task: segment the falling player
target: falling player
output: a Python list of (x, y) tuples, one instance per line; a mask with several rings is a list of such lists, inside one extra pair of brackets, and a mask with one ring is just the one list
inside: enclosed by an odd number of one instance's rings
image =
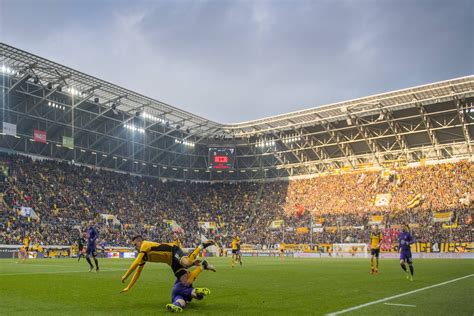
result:
[[(414, 270), (412, 261), (411, 246), (414, 242), (412, 237), (409, 231), (409, 227), (406, 223), (402, 227), (402, 231), (399, 236), (399, 240), (400, 262), (401, 267), (405, 272), (408, 280), (413, 281)], [(408, 263), (410, 274), (408, 272), (406, 267), (405, 262)]]
[[(166, 263), (171, 267), (175, 275), (184, 286), (190, 286), (203, 270), (207, 270), (216, 271), (214, 267), (205, 261), (200, 262), (196, 259), (202, 249), (214, 244), (214, 241), (210, 240), (201, 244), (188, 255), (186, 256), (181, 248), (175, 243), (158, 243), (144, 240), (142, 236), (138, 235), (133, 238), (132, 242), (134, 246), (139, 252), (137, 257), (122, 278), (122, 284), (129, 277), (131, 273), (135, 271), (134, 275), (128, 286), (120, 292), (127, 292), (133, 286), (138, 279), (146, 262)], [(187, 269), (193, 266), (197, 267), (192, 271), (188, 273)]]
[(96, 270), (97, 273), (99, 270), (99, 266), (97, 258), (96, 247), (96, 245), (98, 237), (98, 233), (96, 229), (92, 226), (92, 221), (90, 226), (87, 231), (88, 237), (88, 241), (86, 253), (86, 259), (89, 264), (90, 268), (89, 271), (92, 271), (94, 267), (93, 266), (90, 258), (92, 255), (95, 264)]
[[(376, 226), (374, 230), (370, 233), (371, 251), (371, 274), (378, 273), (379, 263), (380, 248), (382, 244), (382, 240), (383, 236), (381, 231), (380, 231), (378, 226)], [(374, 269), (374, 267), (374, 256), (376, 259), (376, 264)]]
[(181, 283), (177, 277), (172, 290), (172, 303), (165, 306), (170, 311), (175, 313), (182, 312), (184, 307), (191, 302), (193, 298), (199, 300), (203, 299), (205, 295), (206, 296), (210, 294), (210, 290), (207, 288), (193, 288), (192, 284), (186, 286)]

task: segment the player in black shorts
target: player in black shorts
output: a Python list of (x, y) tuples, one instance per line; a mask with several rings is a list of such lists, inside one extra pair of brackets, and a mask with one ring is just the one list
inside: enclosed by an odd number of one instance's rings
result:
[(84, 248), (85, 240), (82, 236), (80, 236), (77, 241), (78, 249), (78, 261), (80, 261), (81, 257), (85, 256), (84, 255), (83, 252)]

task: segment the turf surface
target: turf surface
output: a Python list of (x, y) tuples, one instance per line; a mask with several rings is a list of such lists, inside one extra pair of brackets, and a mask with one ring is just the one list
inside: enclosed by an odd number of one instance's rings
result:
[[(195, 287), (209, 287), (213, 293), (202, 301), (194, 301), (184, 310), (185, 315), (323, 315), (469, 275), (471, 276), (461, 280), (368, 306), (349, 312), (344, 315), (474, 315), (474, 260), (415, 260), (415, 280), (411, 282), (405, 279), (397, 260), (381, 260), (381, 274), (369, 275), (369, 260), (355, 259), (302, 259), (286, 258), (283, 262), (278, 258), (244, 258), (244, 265), (230, 268), (229, 258), (210, 258), (209, 261), (217, 267), (218, 273), (204, 271), (195, 283)], [(99, 273), (89, 272), (85, 260), (78, 263), (76, 259), (40, 259), (18, 264), (16, 260), (2, 259), (0, 263), (0, 314), (68, 315), (96, 315), (169, 314), (164, 307), (170, 301), (170, 294), (174, 279), (168, 265), (148, 263), (136, 285), (127, 293), (118, 294), (126, 286), (119, 281), (131, 261), (124, 259), (100, 259), (101, 269)], [(389, 305), (385, 304), (402, 304), (410, 306)]]

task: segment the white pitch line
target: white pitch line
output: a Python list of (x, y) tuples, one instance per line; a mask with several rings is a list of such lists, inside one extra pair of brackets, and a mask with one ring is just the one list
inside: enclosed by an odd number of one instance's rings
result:
[[(22, 273), (8, 273), (6, 274), (0, 273), (0, 277), (3, 276), (11, 276), (30, 275), (50, 274), (59, 274), (78, 273), (93, 273), (86, 270), (82, 270), (78, 271), (58, 271), (42, 272)], [(126, 271), (123, 269), (109, 269), (105, 270), (100, 270), (99, 274), (100, 273), (105, 272), (124, 271)]]
[(391, 300), (397, 298), (412, 294), (429, 289), (437, 287), (454, 282), (474, 276), (474, 274), (470, 274), (463, 277), (458, 278), (440, 283), (422, 288), (408, 292), (385, 298), (374, 301), (356, 306), (332, 313), (327, 314), (326, 316), (332, 316), (341, 314), (356, 310), (361, 308), (380, 303)]
[(384, 305), (396, 306), (409, 307), (416, 307), (416, 305), (401, 304), (391, 303), (384, 303)]

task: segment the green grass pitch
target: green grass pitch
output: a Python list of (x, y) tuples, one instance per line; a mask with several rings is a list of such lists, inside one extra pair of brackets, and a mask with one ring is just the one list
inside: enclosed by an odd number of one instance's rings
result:
[[(380, 275), (369, 275), (369, 259), (303, 259), (287, 258), (282, 261), (278, 258), (243, 258), (244, 265), (231, 268), (229, 258), (209, 258), (209, 262), (216, 266), (218, 272), (203, 271), (195, 283), (195, 287), (209, 287), (212, 293), (202, 301), (192, 301), (182, 313), (189, 315), (324, 315), (470, 275), (460, 280), (360, 308), (343, 314), (344, 315), (474, 315), (474, 260), (415, 260), (415, 281), (406, 280), (397, 260), (381, 260)], [(32, 260), (18, 265), (17, 260), (5, 259), (0, 261), (0, 315), (22, 314), (35, 315), (160, 315), (170, 314), (164, 307), (170, 300), (170, 294), (174, 279), (170, 268), (163, 264), (148, 263), (136, 285), (127, 293), (118, 294), (125, 286), (119, 280), (131, 261), (124, 259), (100, 259), (101, 272), (88, 272), (88, 265), (82, 258), (80, 263), (75, 259), (44, 259)]]

